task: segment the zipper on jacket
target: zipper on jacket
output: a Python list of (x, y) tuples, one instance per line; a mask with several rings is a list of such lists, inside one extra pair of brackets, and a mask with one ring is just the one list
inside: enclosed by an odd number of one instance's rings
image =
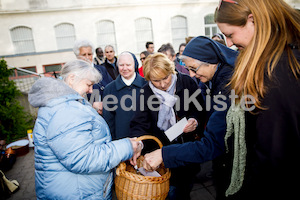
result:
[(114, 173), (110, 172), (104, 184), (103, 193), (103, 197), (105, 198), (107, 194), (108, 187), (112, 179), (112, 174)]

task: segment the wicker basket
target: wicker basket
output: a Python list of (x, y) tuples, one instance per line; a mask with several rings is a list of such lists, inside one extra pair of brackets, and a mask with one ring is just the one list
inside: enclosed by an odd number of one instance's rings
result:
[[(169, 169), (165, 168), (163, 164), (161, 164), (157, 171), (161, 174), (161, 177), (154, 177), (139, 175), (136, 171), (133, 166), (128, 163), (130, 162), (123, 162), (119, 164), (116, 170), (115, 187), (116, 195), (119, 200), (163, 200), (167, 197), (169, 190), (169, 181), (171, 174)], [(161, 149), (163, 146), (159, 139), (153, 136), (149, 135), (145, 135), (136, 139), (139, 141), (149, 139), (154, 139), (159, 145)], [(137, 161), (138, 167), (142, 167), (142, 162), (145, 158), (142, 156), (140, 156)]]

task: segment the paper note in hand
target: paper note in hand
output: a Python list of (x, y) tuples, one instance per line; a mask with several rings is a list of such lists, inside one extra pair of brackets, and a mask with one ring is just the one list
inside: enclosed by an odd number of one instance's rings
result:
[(153, 172), (147, 171), (142, 167), (137, 169), (139, 170), (139, 171), (142, 175), (147, 176), (160, 177), (161, 175), (156, 171), (151, 171)]
[(167, 130), (165, 132), (166, 135), (171, 142), (176, 138), (183, 133), (183, 130), (185, 126), (186, 126), (188, 122), (185, 116), (184, 118), (179, 121), (174, 125)]

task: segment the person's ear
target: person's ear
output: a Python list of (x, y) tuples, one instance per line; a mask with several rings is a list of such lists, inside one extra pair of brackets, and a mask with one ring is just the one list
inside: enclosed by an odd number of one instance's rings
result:
[(173, 57), (171, 58), (173, 62), (176, 58), (176, 55), (170, 57)]
[(248, 19), (246, 19), (252, 23), (254, 23), (254, 21), (253, 14), (249, 14), (248, 17)]
[(73, 84), (74, 84), (76, 76), (75, 78), (75, 74), (70, 74), (67, 79), (68, 86), (69, 85), (72, 89)]

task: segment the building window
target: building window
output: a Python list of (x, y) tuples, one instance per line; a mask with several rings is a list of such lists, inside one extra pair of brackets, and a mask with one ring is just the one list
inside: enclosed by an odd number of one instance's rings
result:
[(117, 55), (117, 45), (116, 41), (115, 32), (114, 22), (109, 20), (104, 20), (96, 23), (97, 33), (97, 47), (101, 47), (104, 51), (105, 46), (108, 45), (112, 45), (114, 48)]
[(35, 52), (35, 48), (34, 41), (31, 28), (29, 28), (24, 26), (20, 26), (18, 27), (12, 28), (10, 31), (12, 40), (14, 47), (16, 55), (17, 54), (27, 53), (31, 53)]
[(208, 14), (210, 15), (206, 15), (204, 19), (205, 21), (205, 36), (210, 38), (216, 33), (220, 32), (217, 26), (217, 24), (215, 24), (214, 19), (214, 15), (212, 14)]
[[(33, 67), (22, 67), (21, 70), (14, 68), (16, 69), (13, 69), (13, 73), (14, 74), (10, 75), (10, 79), (14, 79), (25, 78), (34, 76), (38, 76), (34, 74), (29, 73), (31, 72), (36, 73), (36, 68), (35, 66)], [(25, 70), (22, 71), (22, 69), (23, 69)]]
[(29, 3), (30, 9), (42, 9), (47, 7), (47, 0), (29, 0)]
[(137, 51), (140, 52), (141, 52), (146, 50), (145, 43), (149, 41), (153, 42), (152, 24), (152, 23), (151, 19), (147, 18), (139, 18), (135, 20), (136, 37), (137, 43)]
[(181, 43), (185, 43), (185, 38), (188, 36), (187, 21), (186, 17), (182, 16), (176, 16), (171, 19), (172, 37), (172, 41), (175, 52), (176, 51), (178, 50), (179, 46)]
[(62, 65), (63, 67), (63, 63), (60, 63), (56, 64), (42, 66), (44, 67), (44, 75), (47, 77), (51, 77), (58, 78), (60, 76)]
[(75, 30), (73, 24), (66, 23), (62, 23), (60, 24), (59, 24), (54, 27), (56, 36), (57, 47), (59, 50), (62, 49), (68, 49), (73, 48), (74, 43), (76, 38), (75, 37)]

